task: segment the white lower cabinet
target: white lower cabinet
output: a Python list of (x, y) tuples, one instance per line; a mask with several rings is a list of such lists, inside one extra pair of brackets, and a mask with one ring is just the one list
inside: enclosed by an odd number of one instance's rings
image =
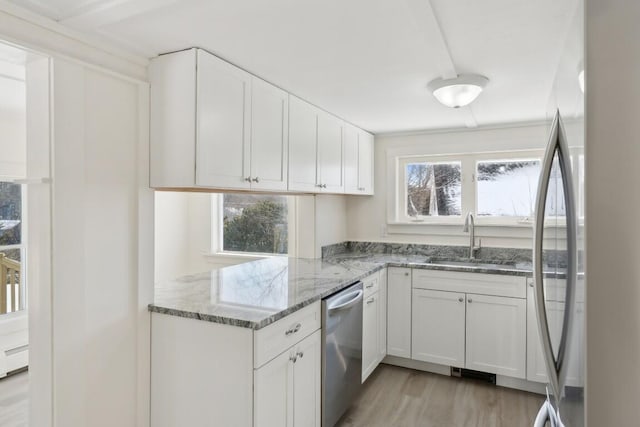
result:
[(412, 302), (412, 281), (411, 283), (412, 272), (412, 268), (389, 267), (387, 277), (387, 290), (388, 294), (387, 299), (387, 355), (409, 358), (411, 357), (411, 324), (412, 320), (411, 316)]
[(465, 294), (453, 292), (419, 289), (414, 289), (412, 303), (412, 359), (462, 368), (465, 363)]
[(304, 339), (263, 366), (254, 371), (254, 427), (320, 427), (321, 371), (321, 362), (320, 357), (321, 337), (320, 330)]
[(526, 374), (526, 299), (481, 295), (467, 294), (466, 311), (466, 354), (465, 367), (469, 369), (520, 378), (525, 378)]
[(386, 324), (386, 269), (363, 279), (364, 294), (363, 311), (363, 320), (362, 333), (363, 337), (362, 350), (362, 382), (364, 382), (386, 355), (386, 341), (387, 337)]

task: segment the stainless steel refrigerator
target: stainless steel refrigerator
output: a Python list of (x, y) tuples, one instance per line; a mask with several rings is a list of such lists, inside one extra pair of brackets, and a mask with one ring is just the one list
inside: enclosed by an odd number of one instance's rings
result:
[(582, 67), (584, 47), (583, 36), (583, 3), (578, 1), (576, 12), (561, 54), (548, 109), (549, 126), (548, 141), (541, 169), (537, 198), (533, 256), (534, 262), (534, 291), (538, 329), (547, 376), (547, 399), (532, 424), (536, 427), (548, 425), (553, 426), (577, 427), (584, 425), (585, 339), (584, 208), (584, 91)]

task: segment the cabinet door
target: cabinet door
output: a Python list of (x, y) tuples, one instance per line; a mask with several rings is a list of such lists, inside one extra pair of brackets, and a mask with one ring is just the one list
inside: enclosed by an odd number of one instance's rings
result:
[(252, 81), (251, 142), (251, 188), (261, 190), (287, 190), (288, 146), (288, 94), (282, 90), (264, 81), (254, 77)]
[(469, 369), (521, 378), (525, 378), (526, 370), (526, 299), (467, 294), (466, 349), (466, 362), (465, 367)]
[(359, 164), (359, 148), (358, 150), (359, 131), (356, 127), (345, 123), (344, 132), (344, 171), (345, 193), (354, 194), (360, 194), (358, 181), (359, 177), (358, 162)]
[(254, 427), (293, 427), (293, 394), (294, 366), (293, 362), (295, 351), (291, 349), (284, 352), (258, 369), (254, 370)]
[(411, 358), (411, 311), (412, 307), (411, 300), (411, 278), (412, 270), (408, 268), (389, 267), (388, 270), (388, 276), (387, 287), (388, 291), (387, 302), (387, 355)]
[(378, 340), (378, 362), (381, 362), (387, 354), (387, 269), (380, 270), (379, 291), (378, 330), (379, 335)]
[(289, 152), (288, 189), (294, 191), (317, 192), (321, 189), (318, 187), (317, 164), (317, 129), (318, 109), (307, 103), (295, 97), (289, 96)]
[(318, 330), (295, 346), (296, 360), (294, 364), (293, 407), (293, 426), (298, 427), (320, 427), (321, 413), (321, 332)]
[(362, 383), (373, 371), (378, 363), (378, 353), (379, 349), (378, 345), (379, 331), (378, 332), (379, 324), (378, 316), (379, 312), (379, 293), (377, 292), (365, 298), (363, 305), (363, 316), (362, 335), (363, 339), (362, 348)]
[(358, 148), (358, 194), (374, 194), (373, 179), (374, 141), (373, 135), (361, 130), (360, 130), (358, 135), (359, 139)]
[(205, 52), (198, 50), (197, 92), (196, 141), (196, 185), (210, 187), (247, 189), (250, 185), (245, 179), (249, 174), (249, 158), (251, 83), (251, 75)]
[(319, 182), (322, 187), (322, 191), (337, 193), (344, 191), (343, 170), (343, 152), (342, 135), (344, 121), (321, 111), (318, 116), (318, 146)]
[(465, 347), (465, 294), (461, 293), (420, 289), (413, 289), (412, 324), (412, 359), (457, 367), (464, 367)]

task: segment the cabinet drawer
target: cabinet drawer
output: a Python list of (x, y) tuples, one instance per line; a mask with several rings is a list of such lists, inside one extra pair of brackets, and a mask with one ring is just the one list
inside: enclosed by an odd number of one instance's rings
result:
[(361, 280), (363, 281), (364, 298), (365, 298), (379, 291), (379, 273), (377, 272)]
[(293, 313), (264, 328), (254, 332), (254, 367), (258, 368), (304, 338), (320, 328), (321, 324), (321, 301), (316, 302)]
[(412, 287), (415, 289), (429, 289), (456, 292), (522, 298), (526, 298), (526, 278), (517, 276), (477, 273), (458, 272), (418, 269), (414, 269), (412, 277)]

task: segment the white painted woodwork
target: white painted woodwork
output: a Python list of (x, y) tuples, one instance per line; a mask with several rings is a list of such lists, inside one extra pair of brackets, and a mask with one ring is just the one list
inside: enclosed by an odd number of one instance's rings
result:
[(317, 143), (318, 131), (318, 109), (310, 104), (294, 96), (289, 96), (289, 156), (288, 189), (292, 191), (319, 192), (318, 183)]
[[(151, 375), (151, 425), (155, 427), (173, 427), (185, 425), (212, 426), (223, 425), (252, 426), (253, 420), (253, 330), (157, 313), (152, 313), (151, 344), (152, 348)], [(274, 375), (269, 373), (271, 386), (277, 388)], [(272, 394), (269, 399), (282, 398), (283, 394)]]
[(465, 367), (465, 294), (456, 292), (449, 292), (419, 289), (414, 289), (412, 304), (412, 348), (411, 359), (457, 367)]
[(250, 176), (252, 180), (251, 189), (287, 190), (288, 152), (288, 111), (289, 95), (284, 91), (258, 78), (253, 77), (251, 91), (251, 123)]
[(144, 417), (138, 412), (149, 405), (144, 392), (149, 384), (138, 371), (149, 364), (143, 347), (148, 345), (148, 290), (154, 286), (151, 280), (139, 281), (140, 275), (153, 267), (146, 262), (140, 262), (139, 244), (151, 236), (140, 236), (140, 218), (149, 221), (141, 195), (139, 168), (147, 159), (140, 153), (147, 127), (144, 85), (96, 68), (55, 58), (53, 62), (53, 73), (49, 75), (53, 87), (51, 136), (53, 141), (51, 157), (52, 183), (52, 223), (51, 262), (54, 267), (51, 278), (52, 299), (48, 333), (55, 337), (51, 343), (52, 361), (53, 424), (69, 427), (87, 426), (96, 420), (105, 425), (134, 426)]
[(196, 119), (197, 111), (196, 104), (197, 82), (196, 76), (197, 62), (196, 50), (192, 49), (161, 56), (151, 61), (149, 68), (149, 80), (151, 84), (150, 101), (150, 185), (155, 188), (170, 187), (189, 187), (195, 185), (196, 138)]
[(411, 358), (411, 326), (412, 294), (411, 281), (412, 269), (408, 268), (392, 267), (388, 267), (387, 293), (387, 355)]
[(374, 192), (374, 136), (362, 130), (358, 130), (358, 135), (358, 194), (363, 194), (372, 195)]
[(293, 426), (298, 427), (320, 427), (321, 417), (321, 356), (322, 358), (321, 345), (322, 336), (320, 329), (313, 334), (303, 340), (295, 346), (295, 353), (297, 356), (294, 366), (293, 401)]
[(387, 269), (384, 269), (379, 272), (379, 299), (378, 330), (379, 334), (378, 343), (378, 359), (380, 363), (387, 354)]
[[(544, 383), (548, 382), (546, 367), (539, 334), (534, 296), (534, 289), (531, 285), (528, 289), (527, 304), (527, 380)], [(570, 369), (567, 375), (567, 386), (583, 386), (581, 372), (584, 368), (580, 356), (571, 350), (584, 347), (580, 346), (584, 341), (584, 302), (576, 302), (577, 315), (574, 321), (574, 333), (571, 338), (572, 342), (569, 347)], [(546, 301), (547, 319), (549, 324), (562, 325), (564, 313), (564, 301)], [(550, 331), (553, 346), (557, 349), (560, 339), (560, 328), (554, 326)]]
[(254, 400), (253, 427), (271, 427), (280, 426), (284, 427), (293, 426), (293, 401), (294, 365), (291, 359), (295, 353), (294, 349), (289, 349), (255, 371), (254, 376)]
[(23, 311), (0, 315), (0, 378), (4, 377), (7, 373), (27, 366), (29, 350), (28, 347), (28, 319), (27, 312)]
[(321, 302), (317, 301), (263, 328), (254, 332), (254, 361), (256, 369), (277, 355), (320, 328), (321, 324)]
[(364, 298), (363, 303), (362, 346), (362, 382), (364, 382), (373, 371), (379, 362), (379, 348), (378, 344), (379, 338), (379, 313), (380, 305), (378, 292)]
[(413, 274), (413, 288), (440, 290), (465, 293), (471, 293), (520, 298), (526, 298), (526, 284), (524, 278), (517, 276), (473, 273), (418, 269), (414, 269)]
[(467, 294), (466, 315), (466, 354), (465, 367), (469, 369), (520, 378), (526, 378), (526, 299), (471, 294)]
[(318, 180), (323, 192), (339, 193), (344, 192), (343, 161), (343, 146), (342, 137), (344, 122), (336, 117), (322, 111), (320, 111), (318, 117), (317, 133), (318, 153)]
[(197, 53), (196, 132), (196, 186), (244, 189), (250, 188), (250, 183), (244, 179), (249, 177), (251, 116), (251, 75), (240, 69), (208, 53), (198, 49)]
[(320, 427), (321, 403), (321, 333), (318, 329), (316, 332), (294, 345), (261, 367), (255, 370), (254, 377), (254, 427)]

